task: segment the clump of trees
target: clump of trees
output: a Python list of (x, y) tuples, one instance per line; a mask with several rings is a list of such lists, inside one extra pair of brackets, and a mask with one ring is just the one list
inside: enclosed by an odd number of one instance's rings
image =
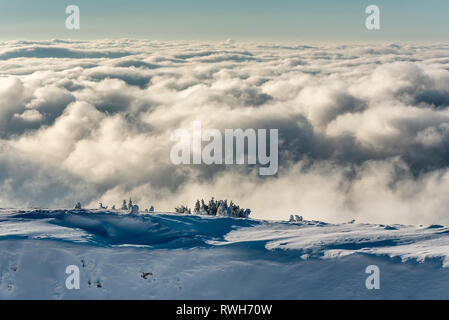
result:
[[(138, 214), (139, 212), (139, 207), (137, 204), (133, 203), (132, 199), (130, 198), (128, 202), (124, 199), (122, 205), (119, 209), (117, 209), (115, 205), (112, 205), (111, 210), (116, 211), (114, 210), (118, 210), (126, 211), (132, 214)], [(99, 204), (99, 210), (107, 210), (109, 206), (105, 206), (101, 201)], [(153, 205), (151, 205), (148, 209), (144, 209), (146, 213), (154, 212), (155, 210)], [(74, 208), (74, 210), (82, 210), (82, 206), (80, 202), (77, 202), (77, 203)]]
[[(175, 208), (175, 212), (183, 214), (192, 214), (239, 218), (248, 218), (251, 212), (250, 209), (241, 208), (232, 201), (232, 199), (228, 205), (228, 200), (215, 200), (213, 196), (207, 204), (203, 199), (196, 201), (193, 210), (184, 205), (179, 206)], [(111, 210), (116, 210), (126, 211), (131, 214), (139, 214), (139, 206), (133, 203), (131, 197), (128, 202), (124, 199), (121, 208), (117, 210), (115, 204), (111, 208)], [(99, 210), (107, 210), (109, 206), (105, 206), (100, 201), (99, 206)], [(155, 211), (154, 207), (152, 204), (149, 209), (143, 210), (147, 213), (151, 213)], [(82, 206), (79, 201), (74, 208), (76, 210), (82, 210)]]
[(188, 214), (192, 214), (191, 209), (184, 205), (181, 205), (177, 207), (176, 206), (175, 211), (177, 213)]
[[(228, 206), (228, 200), (215, 200), (212, 196), (212, 199), (206, 204), (204, 200), (197, 200), (194, 207), (193, 214), (205, 215), (220, 216), (225, 217), (244, 218), (248, 218), (251, 212), (251, 209), (244, 209), (239, 206), (235, 204), (231, 201)], [(183, 205), (182, 205), (174, 209), (177, 213), (192, 214), (192, 210)]]
[(289, 223), (290, 222), (302, 222), (304, 221), (302, 216), (296, 215), (290, 215)]
[[(128, 202), (128, 204), (124, 199), (120, 210), (130, 211), (129, 212), (133, 214), (138, 214), (139, 210), (139, 206), (138, 205), (133, 203), (132, 199), (130, 198)], [(153, 205), (151, 205), (149, 209), (147, 207), (144, 211), (147, 213), (154, 212), (154, 210), (155, 210)], [(115, 204), (112, 208), (112, 210), (116, 210)], [(101, 202), (100, 205), (101, 207)]]

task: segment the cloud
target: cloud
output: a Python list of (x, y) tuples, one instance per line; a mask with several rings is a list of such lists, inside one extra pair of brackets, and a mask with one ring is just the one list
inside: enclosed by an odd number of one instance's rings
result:
[(82, 50), (70, 49), (62, 47), (52, 46), (32, 46), (30, 47), (25, 47), (4, 51), (0, 55), (0, 60), (5, 60), (17, 58), (69, 58), (73, 59), (90, 58), (117, 58), (129, 55), (129, 53), (125, 51), (120, 52), (114, 51), (94, 51)]
[[(256, 218), (283, 219), (298, 212), (307, 218), (337, 221), (357, 220), (384, 223), (449, 223), (445, 210), (449, 202), (449, 196), (444, 192), (449, 186), (449, 61), (446, 53), (449, 46), (442, 44), (416, 45), (389, 44), (381, 45), (292, 45), (231, 42), (217, 43), (165, 42), (124, 39), (93, 41), (5, 41), (0, 57), (0, 206), (71, 206), (77, 201), (94, 206), (100, 200), (106, 204), (117, 204), (130, 196), (143, 207), (153, 204), (159, 210), (169, 210), (181, 203), (191, 206), (197, 197), (231, 198), (243, 206), (252, 208)], [(170, 162), (170, 133), (179, 127), (191, 131), (194, 120), (201, 120), (203, 128), (279, 129), (279, 170), (276, 176), (260, 177), (256, 166), (248, 165), (198, 165), (176, 166)]]

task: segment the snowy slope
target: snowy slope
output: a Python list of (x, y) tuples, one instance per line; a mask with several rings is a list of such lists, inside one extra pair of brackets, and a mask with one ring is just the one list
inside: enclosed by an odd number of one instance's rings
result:
[[(90, 210), (0, 210), (0, 298), (97, 299), (310, 299), (444, 298), (449, 299), (449, 242), (449, 227), (439, 226), (370, 225), (366, 224), (331, 224), (309, 221), (298, 223), (169, 214), (128, 215), (118, 212)], [(381, 270), (381, 290), (367, 290), (365, 286), (365, 267), (375, 264)], [(67, 265), (76, 265), (80, 268), (81, 286), (79, 290), (68, 290), (65, 286)]]

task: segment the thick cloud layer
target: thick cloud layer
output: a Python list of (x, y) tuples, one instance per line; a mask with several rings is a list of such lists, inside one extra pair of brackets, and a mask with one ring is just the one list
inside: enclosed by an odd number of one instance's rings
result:
[[(306, 217), (334, 221), (356, 220), (387, 223), (449, 223), (449, 69), (448, 44), (421, 45), (279, 45), (259, 43), (207, 43), (140, 41), (123, 39), (85, 42), (56, 40), (35, 42), (25, 41), (2, 42), (0, 53), (0, 206), (72, 206), (77, 200), (95, 207), (99, 201), (112, 206), (131, 196), (143, 207), (153, 204), (160, 210), (169, 210), (181, 203), (191, 205), (197, 197), (231, 198), (244, 207), (252, 208), (255, 218), (283, 219), (298, 212)], [(204, 128), (230, 128), (279, 129), (279, 170), (276, 176), (262, 177), (253, 165), (173, 165), (170, 160), (170, 133), (177, 128), (192, 130), (194, 120), (201, 120)]]

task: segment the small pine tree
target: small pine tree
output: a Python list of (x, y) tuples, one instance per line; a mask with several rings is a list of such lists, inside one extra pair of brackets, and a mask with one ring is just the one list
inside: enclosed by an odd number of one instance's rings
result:
[(194, 212), (198, 214), (200, 211), (200, 202), (198, 199), (195, 204), (195, 208)]

